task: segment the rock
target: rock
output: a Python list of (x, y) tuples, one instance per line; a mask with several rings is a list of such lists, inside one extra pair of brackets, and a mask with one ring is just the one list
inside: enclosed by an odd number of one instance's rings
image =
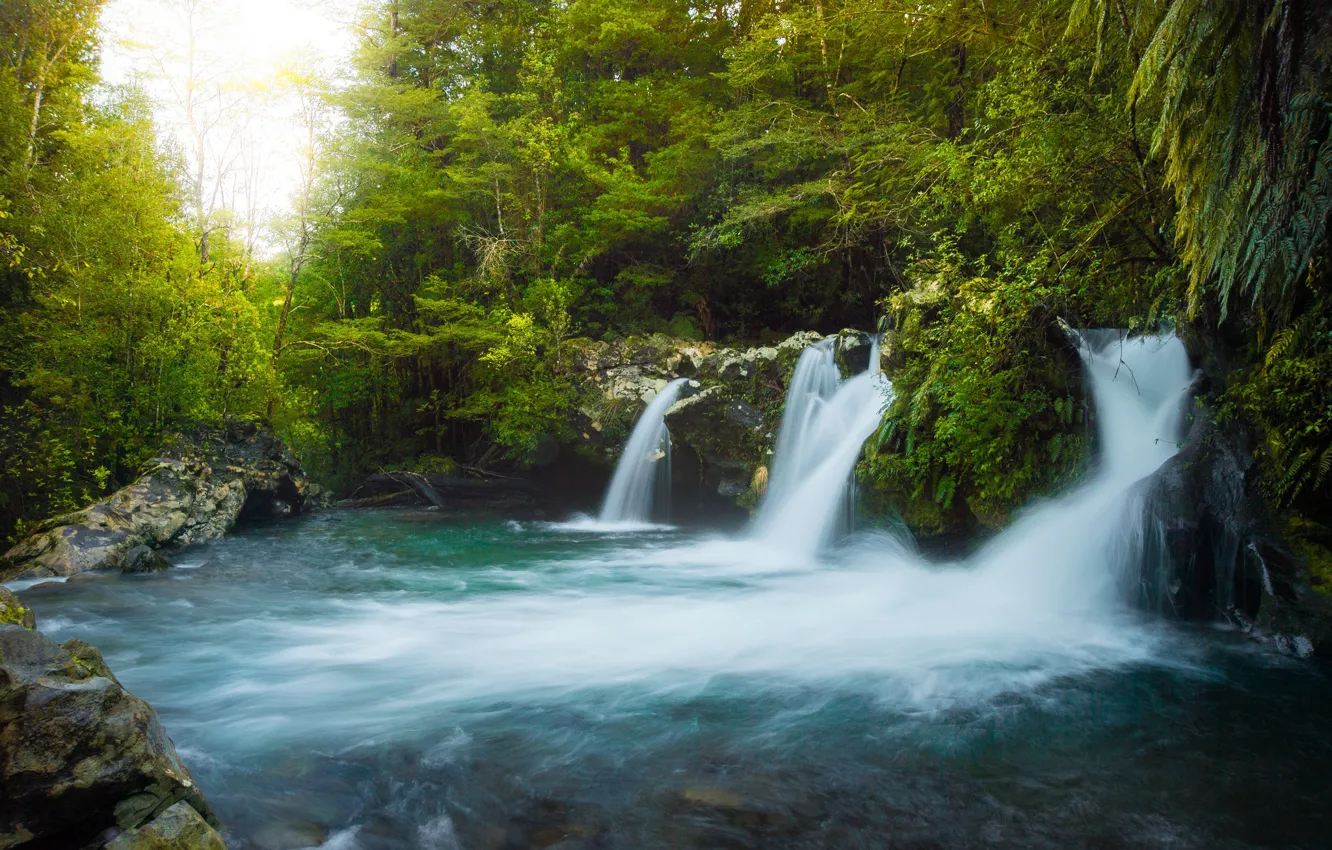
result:
[[(691, 479), (672, 474), (672, 515), (676, 517), (737, 518), (757, 503), (758, 494), (750, 483), (756, 470), (768, 462), (780, 419), (787, 382), (803, 349), (824, 338), (815, 332), (801, 332), (778, 342), (751, 347), (720, 347), (715, 344), (657, 336), (608, 342), (573, 341), (569, 363), (575, 376), (581, 375), (582, 388), (572, 430), (581, 437), (573, 448), (602, 466), (607, 478), (639, 412), (671, 378), (684, 377), (692, 379), (666, 417), (674, 443), (673, 470), (691, 470)], [(844, 346), (851, 357), (862, 348), (861, 360), (866, 361), (869, 336), (848, 330)]]
[(210, 823), (216, 823), (206, 802), (180, 760), (152, 708), (124, 690), (93, 647), (75, 639), (59, 646), (36, 631), (13, 625), (0, 625), (0, 848), (38, 839), (45, 846), (82, 846), (107, 828), (135, 829), (183, 800)]
[(225, 850), (225, 843), (216, 830), (189, 804), (182, 801), (172, 806), (145, 825), (124, 832), (106, 845), (106, 850)]
[(93, 570), (116, 569), (139, 571), (164, 568), (166, 560), (155, 557), (144, 558), (140, 547), (153, 549), (170, 544), (184, 545), (224, 536), (241, 517), (262, 517), (280, 513), (296, 513), (303, 507), (309, 486), (297, 460), (279, 440), (251, 423), (229, 422), (225, 427), (201, 427), (171, 440), (160, 456), (149, 462), (139, 480), (85, 509), (40, 523), (36, 532), (0, 557), (0, 582), (20, 578), (69, 576)]
[(140, 544), (129, 551), (126, 555), (122, 570), (127, 573), (141, 573), (160, 572), (170, 567), (170, 563), (154, 549), (144, 544)]
[(745, 480), (722, 478), (717, 487), (718, 494), (729, 498), (736, 498), (742, 495), (746, 491), (747, 487)]
[(0, 586), (0, 625), (17, 625), (29, 630), (35, 629), (35, 616), (32, 610), (22, 605), (17, 596), (7, 588)]
[(834, 347), (834, 357), (844, 377), (865, 371), (869, 365), (869, 358), (873, 342), (870, 334), (852, 329), (843, 329), (837, 336), (837, 341)]
[(1314, 587), (1307, 558), (1299, 556), (1259, 489), (1250, 434), (1238, 425), (1219, 426), (1210, 408), (1199, 402), (1186, 440), (1179, 452), (1141, 485), (1145, 527), (1138, 572), (1131, 577), (1132, 594), (1141, 606), (1177, 618), (1192, 620), (1228, 620), (1284, 652), (1302, 657), (1326, 650), (1332, 643), (1332, 597)]

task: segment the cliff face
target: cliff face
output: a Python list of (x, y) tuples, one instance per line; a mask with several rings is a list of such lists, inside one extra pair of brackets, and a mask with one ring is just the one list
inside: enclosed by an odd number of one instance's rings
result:
[(1332, 649), (1332, 558), (1325, 528), (1293, 511), (1277, 509), (1262, 486), (1264, 455), (1255, 432), (1244, 420), (1219, 413), (1228, 380), (1236, 368), (1233, 347), (1215, 336), (1195, 333), (1185, 338), (1198, 371), (1190, 401), (1190, 426), (1179, 452), (1143, 485), (1144, 530), (1139, 585), (1130, 592), (1141, 606), (1174, 618), (1203, 621), (1226, 621), (1285, 652), (1302, 657)]

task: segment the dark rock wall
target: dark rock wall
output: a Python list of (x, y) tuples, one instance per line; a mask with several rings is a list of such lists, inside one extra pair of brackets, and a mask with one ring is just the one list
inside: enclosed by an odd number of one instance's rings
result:
[(1190, 428), (1179, 452), (1142, 485), (1143, 537), (1139, 545), (1138, 570), (1128, 570), (1127, 594), (1141, 607), (1181, 620), (1228, 622), (1288, 652), (1301, 656), (1332, 649), (1332, 596), (1315, 586), (1307, 561), (1296, 553), (1281, 517), (1275, 514), (1261, 490), (1254, 436), (1243, 422), (1221, 419), (1214, 408), (1222, 386), (1214, 371), (1224, 366), (1216, 355), (1214, 341), (1193, 339), (1188, 343), (1200, 371), (1190, 409)]

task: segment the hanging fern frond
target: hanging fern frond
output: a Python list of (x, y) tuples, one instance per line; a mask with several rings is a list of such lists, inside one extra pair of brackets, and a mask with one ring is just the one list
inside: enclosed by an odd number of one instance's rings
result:
[[(1269, 291), (1279, 297), (1304, 275), (1327, 236), (1327, 221), (1332, 209), (1332, 104), (1327, 95), (1326, 44), (1332, 37), (1332, 0), (1151, 0), (1136, 4), (1131, 34), (1150, 31), (1128, 93), (1129, 104), (1153, 103), (1156, 111), (1151, 152), (1161, 158), (1177, 203), (1176, 240), (1189, 273), (1189, 304), (1195, 312), (1207, 297), (1215, 299), (1224, 318), (1234, 297), (1244, 292), (1255, 302)], [(1071, 9), (1070, 28), (1084, 31), (1110, 13), (1112, 0), (1078, 0)]]

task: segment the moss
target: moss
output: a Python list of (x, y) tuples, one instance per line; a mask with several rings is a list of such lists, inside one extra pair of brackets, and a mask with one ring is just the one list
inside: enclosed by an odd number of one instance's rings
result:
[(23, 606), (15, 594), (6, 588), (0, 587), (0, 624), (21, 626), (30, 630), (35, 628), (35, 618), (31, 609)]
[(1284, 520), (1284, 536), (1289, 545), (1309, 571), (1310, 583), (1316, 590), (1325, 595), (1332, 596), (1332, 548), (1328, 548), (1332, 541), (1332, 530), (1299, 514), (1290, 514)]

